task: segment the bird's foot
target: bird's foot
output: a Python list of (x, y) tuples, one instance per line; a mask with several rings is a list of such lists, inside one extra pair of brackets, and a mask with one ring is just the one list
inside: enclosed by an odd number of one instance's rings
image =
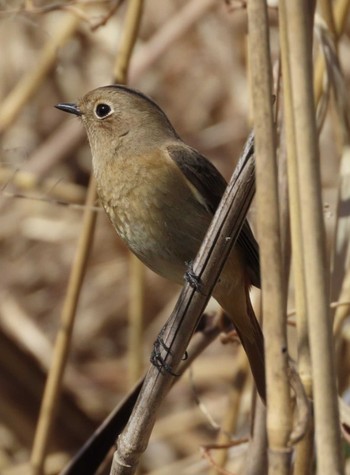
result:
[(202, 287), (203, 289), (202, 283), (199, 276), (194, 272), (193, 267), (193, 261), (188, 261), (190, 262), (186, 262), (187, 269), (184, 275), (184, 279), (188, 284), (189, 282), (190, 286), (198, 292), (202, 293)]
[[(171, 352), (170, 348), (166, 344), (160, 334), (154, 343), (152, 353), (150, 358), (150, 362), (158, 369), (160, 373), (165, 374), (163, 373), (168, 373), (175, 377), (179, 375), (174, 372), (172, 366), (166, 363), (166, 358)], [(162, 355), (162, 350), (165, 350), (165, 356)]]

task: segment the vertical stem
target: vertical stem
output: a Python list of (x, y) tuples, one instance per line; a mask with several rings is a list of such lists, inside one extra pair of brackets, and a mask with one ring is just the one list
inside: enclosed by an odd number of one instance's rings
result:
[(91, 175), (86, 202), (86, 206), (83, 219), (82, 230), (80, 235), (74, 260), (69, 279), (67, 291), (61, 317), (61, 321), (59, 331), (56, 340), (53, 355), (53, 361), (45, 387), (38, 423), (35, 434), (31, 458), (32, 475), (39, 475), (43, 473), (43, 469), (50, 433), (53, 425), (65, 367), (67, 361), (77, 306), (85, 272), (86, 265), (94, 233), (96, 218), (96, 211), (92, 210), (92, 206), (95, 204), (96, 196), (95, 180)]
[(312, 364), (317, 452), (318, 456), (318, 470), (320, 475), (343, 473), (339, 428), (339, 420), (334, 363), (334, 353), (329, 311), (329, 284), (328, 267), (326, 259), (324, 227), (322, 210), (321, 187), (318, 143), (316, 130), (315, 111), (313, 91), (312, 44), (310, 30), (310, 5), (303, 0), (295, 0), (286, 4), (288, 19), (288, 41), (290, 53), (290, 68), (292, 80), (292, 93), (294, 113), (295, 137), (299, 183), (304, 261), (304, 276), (306, 289), (308, 322)]
[(124, 84), (127, 80), (127, 76), (130, 60), (137, 37), (137, 32), (138, 32), (142, 16), (144, 0), (130, 0), (128, 3), (128, 8), (127, 10), (122, 33), (120, 40), (120, 45), (113, 73), (113, 75), (115, 82)]
[(278, 193), (278, 185), (272, 101), (272, 75), (271, 70), (267, 8), (265, 0), (249, 0), (248, 5), (249, 49), (250, 70), (252, 82), (251, 91), (253, 103), (255, 138), (256, 144), (257, 196), (257, 223), (261, 254), (262, 286), (262, 295), (266, 356), (267, 400), (267, 428), (269, 447), (269, 474), (288, 474), (290, 465), (290, 450), (288, 446), (292, 423), (289, 385), (287, 376), (288, 360), (286, 334), (286, 301), (281, 250)]
[[(307, 395), (311, 400), (312, 396), (312, 386), (311, 363), (308, 333), (306, 303), (306, 294), (304, 272), (303, 249), (303, 243), (301, 231), (301, 210), (299, 194), (297, 156), (295, 140), (294, 117), (289, 58), (290, 56), (287, 30), (288, 26), (286, 8), (286, 0), (280, 0), (279, 7), (280, 43), (281, 47), (282, 73), (284, 96), (284, 115), (286, 138), (290, 216), (291, 222), (292, 249), (293, 272), (295, 291), (296, 321), (297, 325), (298, 370)], [(294, 471), (295, 475), (306, 475), (310, 473), (313, 457), (313, 431), (310, 429), (302, 441), (297, 445)]]

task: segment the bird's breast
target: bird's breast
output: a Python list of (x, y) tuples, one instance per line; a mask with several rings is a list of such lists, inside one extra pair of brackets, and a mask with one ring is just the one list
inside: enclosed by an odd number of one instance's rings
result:
[(172, 280), (182, 282), (187, 261), (194, 259), (212, 217), (198, 201), (191, 190), (181, 172), (171, 160), (164, 157), (153, 156), (132, 159), (126, 162), (115, 162), (104, 170), (100, 171), (96, 176), (100, 200), (119, 236), (125, 241), (127, 245), (144, 263), (156, 272)]

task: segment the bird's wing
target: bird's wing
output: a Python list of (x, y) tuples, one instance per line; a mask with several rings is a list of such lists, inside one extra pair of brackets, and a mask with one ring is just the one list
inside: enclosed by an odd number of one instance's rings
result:
[[(169, 145), (167, 148), (169, 155), (198, 193), (202, 203), (211, 214), (214, 214), (219, 204), (227, 185), (226, 181), (215, 167), (206, 158), (190, 147), (179, 145)], [(260, 278), (259, 249), (248, 222), (245, 220), (241, 231), (238, 237), (237, 242), (244, 252), (251, 282), (255, 286), (260, 288)]]

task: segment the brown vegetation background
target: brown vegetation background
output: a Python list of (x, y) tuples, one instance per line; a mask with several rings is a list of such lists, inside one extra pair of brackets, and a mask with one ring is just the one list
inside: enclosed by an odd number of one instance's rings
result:
[[(59, 102), (72, 102), (91, 89), (111, 82), (126, 2), (106, 1), (49, 2), (36, 1), (0, 1), (0, 131), (1, 135), (0, 176), (0, 266), (0, 472), (5, 474), (26, 473), (42, 394), (81, 224), (84, 198), (91, 168), (90, 151), (78, 119), (68, 117), (52, 107)], [(228, 180), (250, 129), (249, 76), (247, 69), (247, 15), (237, 2), (209, 1), (194, 13), (187, 7), (197, 2), (177, 0), (146, 0), (139, 38), (131, 61), (129, 84), (152, 96), (166, 112), (183, 139), (209, 157)], [(129, 285), (129, 255), (103, 213), (99, 210), (96, 232), (81, 293), (60, 410), (51, 439), (49, 473), (56, 473), (130, 388), (128, 345), (128, 306), (132, 297)], [(142, 464), (143, 474), (208, 473), (208, 461), (202, 458), (199, 447), (215, 443), (226, 412), (233, 399), (240, 405), (234, 430), (234, 438), (245, 438), (249, 433), (249, 417), (251, 401), (251, 380), (242, 388), (232, 389), (238, 344), (223, 345), (218, 339), (198, 359), (167, 397)], [(334, 107), (331, 102), (321, 137), (322, 183), (329, 250), (333, 239), (340, 157), (340, 131), (334, 124)], [(141, 349), (146, 369), (154, 339), (172, 308), (179, 288), (146, 270), (143, 316), (144, 336)], [(349, 323), (343, 327), (341, 360), (338, 366), (340, 389), (349, 402), (350, 339)], [(338, 47), (346, 89), (350, 83), (349, 24)], [(242, 473), (246, 443), (230, 450), (230, 473)], [(279, 54), (277, 12), (270, 8), (271, 44), (276, 67)], [(291, 287), (288, 309), (292, 312), (294, 305)], [(46, 53), (46, 68), (39, 72)], [(291, 326), (291, 352), (293, 356), (293, 330)], [(189, 29), (183, 27), (192, 13)], [(172, 27), (179, 36), (171, 39)], [(197, 397), (206, 410), (198, 408)], [(57, 39), (66, 30), (65, 39)]]

